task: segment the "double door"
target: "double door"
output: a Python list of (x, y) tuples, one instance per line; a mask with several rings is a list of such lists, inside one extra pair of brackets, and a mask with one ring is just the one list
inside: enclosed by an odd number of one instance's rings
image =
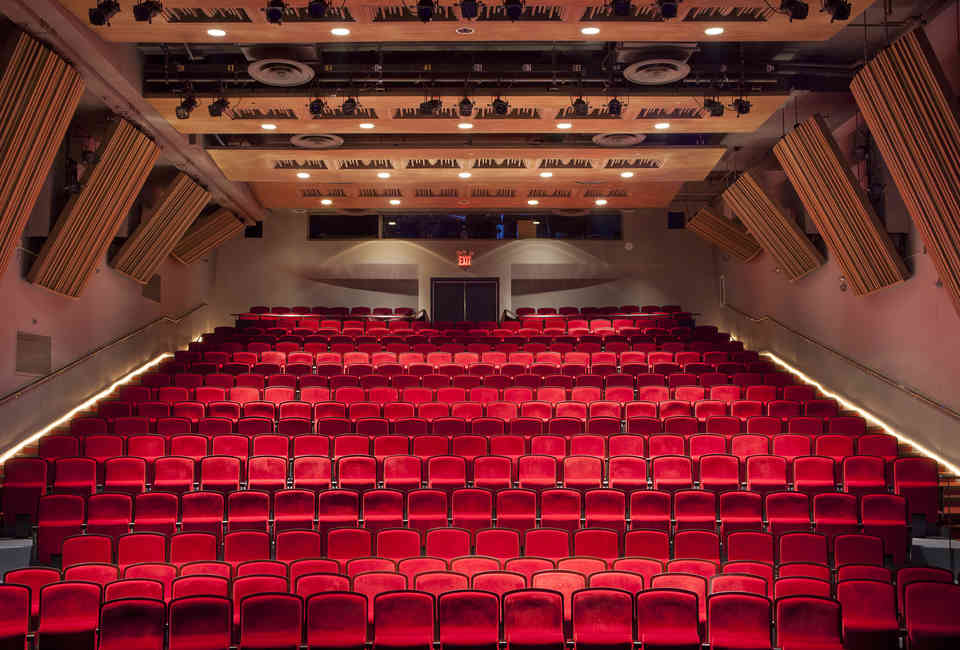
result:
[(497, 321), (499, 316), (499, 278), (431, 278), (431, 319), (437, 321)]

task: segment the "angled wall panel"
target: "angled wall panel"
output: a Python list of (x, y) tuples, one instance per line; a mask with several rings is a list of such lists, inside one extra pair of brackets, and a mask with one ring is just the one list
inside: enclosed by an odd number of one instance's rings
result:
[(919, 231), (941, 280), (948, 291), (956, 311), (960, 314), (960, 132), (952, 90), (948, 88), (941, 69), (922, 30), (912, 30), (882, 51), (856, 75), (852, 83), (851, 90), (910, 214)]
[(209, 215), (200, 217), (186, 232), (177, 244), (172, 253), (173, 258), (184, 264), (190, 264), (202, 258), (219, 245), (241, 233), (246, 228), (233, 212), (221, 208)]
[(27, 34), (20, 32), (12, 46), (11, 56), (0, 80), (0, 275), (4, 272), (19, 241), (84, 89), (84, 83), (78, 72), (58, 55)]
[(743, 262), (748, 262), (754, 259), (762, 250), (757, 241), (737, 224), (729, 219), (717, 214), (708, 208), (702, 208), (686, 225), (687, 229), (692, 231), (708, 242), (719, 247)]
[(864, 295), (905, 280), (907, 271), (890, 238), (849, 168), (823, 119), (815, 114), (799, 125), (776, 144), (773, 151), (830, 250), (835, 254), (846, 278), (857, 295)]
[(210, 193), (184, 173), (179, 173), (170, 184), (153, 213), (139, 225), (111, 261), (114, 268), (142, 284), (149, 282), (157, 269), (172, 251), (183, 235), (209, 201)]
[(780, 269), (793, 281), (803, 277), (823, 264), (823, 258), (794, 220), (786, 216), (782, 211), (763, 190), (752, 175), (748, 172), (741, 175), (737, 182), (728, 188), (722, 196), (723, 200), (746, 226), (749, 232), (775, 260)]
[(54, 226), (29, 274), (29, 280), (56, 292), (73, 297), (79, 296), (91, 274), (105, 254), (114, 236), (141, 189), (159, 154), (159, 149), (153, 141), (127, 121), (119, 118), (105, 138), (98, 161), (84, 180), (82, 190), (70, 199)]

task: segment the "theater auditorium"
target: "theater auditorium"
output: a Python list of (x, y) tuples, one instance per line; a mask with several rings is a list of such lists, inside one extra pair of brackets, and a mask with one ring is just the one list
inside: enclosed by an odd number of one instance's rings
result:
[(960, 3), (948, 0), (4, 0), (0, 2), (0, 585), (0, 648), (11, 650), (954, 650), (960, 649), (960, 392)]

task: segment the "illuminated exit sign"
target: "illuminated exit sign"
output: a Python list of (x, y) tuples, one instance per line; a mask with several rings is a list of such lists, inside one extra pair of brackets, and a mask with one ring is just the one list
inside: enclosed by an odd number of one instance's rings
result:
[(470, 267), (472, 264), (472, 259), (475, 251), (469, 250), (456, 250), (457, 258), (457, 265), (460, 267)]

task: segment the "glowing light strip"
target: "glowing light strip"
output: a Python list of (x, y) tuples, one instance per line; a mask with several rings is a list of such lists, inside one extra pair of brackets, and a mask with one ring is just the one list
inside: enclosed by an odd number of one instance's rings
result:
[(815, 387), (825, 395), (835, 400), (846, 409), (853, 411), (872, 424), (882, 429), (899, 440), (910, 445), (919, 452), (946, 467), (948, 471), (956, 475), (960, 475), (960, 468), (949, 461), (893, 428), (869, 412), (827, 388), (798, 369), (792, 366), (771, 352), (761, 352), (760, 355), (766, 357), (804, 382)]
[(12, 448), (0, 455), (0, 464), (4, 463), (18, 453), (25, 447), (35, 442), (51, 431), (67, 422), (78, 413), (85, 411), (113, 393), (119, 387), (129, 383), (137, 377), (153, 368), (166, 359), (173, 357), (169, 352), (160, 355), (121, 378), (107, 388), (94, 395), (65, 414), (61, 417), (17, 444)]

